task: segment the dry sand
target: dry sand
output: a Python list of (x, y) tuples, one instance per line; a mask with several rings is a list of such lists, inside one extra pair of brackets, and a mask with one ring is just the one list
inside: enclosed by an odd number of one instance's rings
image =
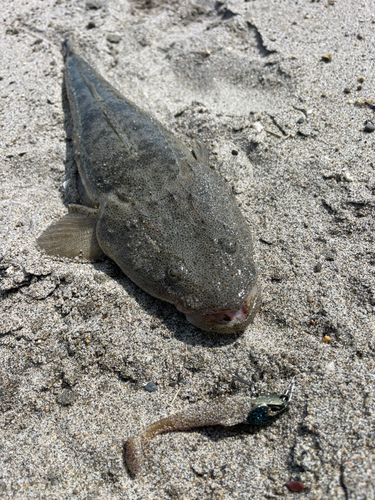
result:
[[(301, 480), (307, 488), (298, 496), (309, 499), (375, 499), (374, 445), (375, 253), (374, 243), (375, 133), (363, 131), (366, 121), (375, 123), (375, 113), (362, 102), (374, 98), (375, 2), (367, 0), (258, 0), (244, 1), (78, 0), (2, 0), (0, 29), (1, 239), (0, 247), (2, 284), (0, 354), (0, 498), (19, 499), (257, 499), (293, 497), (284, 485), (288, 480)], [(70, 34), (84, 57), (126, 96), (141, 105), (187, 142), (198, 137), (208, 145), (213, 167), (230, 182), (254, 234), (255, 254), (263, 290), (263, 306), (253, 325), (235, 339), (197, 331), (174, 307), (150, 297), (129, 281), (109, 259), (95, 264), (46, 257), (36, 248), (36, 239), (48, 225), (67, 212), (67, 203), (76, 201), (69, 107), (63, 92), (61, 41)], [(158, 436), (146, 448), (149, 475), (131, 480), (122, 460), (123, 441), (152, 420), (220, 395), (249, 393), (247, 388), (231, 381), (225, 367), (256, 382), (256, 389), (282, 392), (294, 374), (297, 381), (291, 412), (264, 430), (209, 428)], [(150, 380), (158, 386), (155, 393), (143, 389)]]

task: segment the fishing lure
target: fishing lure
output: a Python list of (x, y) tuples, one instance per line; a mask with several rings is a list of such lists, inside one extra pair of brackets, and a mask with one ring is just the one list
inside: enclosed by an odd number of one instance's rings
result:
[(263, 393), (257, 396), (254, 393), (252, 384), (232, 373), (228, 372), (239, 381), (251, 387), (254, 398), (251, 403), (250, 412), (248, 397), (240, 395), (229, 398), (218, 398), (208, 403), (204, 402), (198, 403), (183, 411), (156, 421), (128, 440), (124, 446), (124, 459), (129, 471), (135, 476), (145, 473), (143, 446), (150, 438), (162, 433), (186, 430), (197, 427), (218, 425), (229, 427), (245, 422), (254, 426), (265, 426), (275, 421), (288, 410), (294, 387), (294, 377), (283, 394), (279, 396), (275, 393)]
[(228, 371), (234, 378), (250, 387), (252, 391), (252, 394), (255, 398), (251, 405), (251, 410), (246, 419), (248, 424), (261, 426), (268, 425), (276, 420), (289, 409), (289, 405), (294, 387), (294, 377), (286, 389), (283, 395), (280, 396), (275, 393), (263, 393), (258, 396), (254, 393), (252, 384), (235, 374)]

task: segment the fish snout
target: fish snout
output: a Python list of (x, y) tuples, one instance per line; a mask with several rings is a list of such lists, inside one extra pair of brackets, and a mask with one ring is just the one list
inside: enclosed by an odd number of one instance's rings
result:
[(244, 330), (254, 319), (261, 305), (261, 285), (255, 284), (240, 308), (232, 310), (224, 310), (208, 314), (195, 314), (185, 313), (187, 320), (195, 326), (205, 331), (209, 331), (213, 332), (226, 334)]

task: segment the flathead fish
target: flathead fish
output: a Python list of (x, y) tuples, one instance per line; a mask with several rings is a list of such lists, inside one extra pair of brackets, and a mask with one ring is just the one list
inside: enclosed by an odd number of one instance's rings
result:
[(38, 240), (38, 245), (49, 254), (74, 258), (79, 255), (94, 260), (106, 255), (115, 261), (125, 274), (145, 291), (155, 297), (173, 304), (186, 315), (188, 321), (203, 330), (225, 333), (243, 330), (253, 319), (261, 303), (256, 269), (253, 259), (252, 239), (250, 230), (229, 187), (219, 175), (210, 168), (208, 151), (200, 144), (195, 144), (192, 150), (186, 146), (157, 120), (119, 93), (70, 47), (69, 42), (65, 48), (65, 80), (73, 124), (73, 141), (75, 158), (78, 168), (78, 189), (83, 205), (70, 205), (68, 214), (46, 230)]

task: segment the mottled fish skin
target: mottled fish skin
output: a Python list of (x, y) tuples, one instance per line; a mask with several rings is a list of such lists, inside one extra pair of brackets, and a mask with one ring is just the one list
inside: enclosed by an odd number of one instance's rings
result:
[[(50, 254), (73, 256), (71, 251), (64, 251), (64, 238), (74, 241), (72, 224), (78, 227), (77, 214), (81, 211), (87, 228), (91, 223), (94, 231), (86, 252), (83, 241), (89, 241), (89, 232), (81, 237), (76, 253), (92, 258), (98, 257), (96, 245), (108, 256), (115, 261), (126, 275), (149, 294), (173, 304), (186, 315), (188, 320), (202, 329), (222, 333), (229, 333), (242, 330), (252, 321), (260, 305), (260, 290), (257, 284), (257, 272), (252, 256), (252, 240), (249, 227), (241, 213), (228, 185), (208, 166), (206, 150), (198, 145), (191, 151), (159, 122), (124, 97), (107, 82), (67, 45), (65, 81), (72, 115), (74, 152), (79, 174), (78, 186), (84, 207), (74, 206), (75, 218), (72, 222), (69, 214), (59, 223), (49, 228), (37, 241)], [(98, 207), (97, 214), (91, 214), (94, 207)], [(57, 248), (57, 241), (61, 241), (61, 249)]]

